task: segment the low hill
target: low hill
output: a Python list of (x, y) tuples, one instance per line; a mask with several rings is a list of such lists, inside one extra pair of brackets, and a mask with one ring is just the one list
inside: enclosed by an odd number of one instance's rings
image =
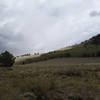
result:
[(57, 51), (62, 51), (69, 50), (73, 48), (73, 46), (69, 46), (69, 47), (62, 48), (59, 50)]
[(76, 45), (69, 47), (68, 47), (55, 51), (43, 54), (40, 56), (34, 58), (34, 57), (27, 59), (23, 60), (23, 62), (20, 62), (26, 64), (35, 62), (47, 60), (56, 58), (60, 58), (67, 57), (67, 58), (72, 57), (100, 57), (100, 34), (98, 34), (98, 35), (91, 38), (90, 39), (83, 42), (77, 45)]
[(41, 56), (39, 55), (28, 55), (24, 56), (20, 56), (16, 57), (15, 64), (24, 64), (24, 63), (26, 60), (35, 58)]

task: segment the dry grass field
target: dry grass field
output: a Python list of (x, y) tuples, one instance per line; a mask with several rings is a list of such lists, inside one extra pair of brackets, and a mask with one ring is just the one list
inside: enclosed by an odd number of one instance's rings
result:
[(0, 68), (0, 100), (100, 100), (100, 58), (64, 58), (60, 59), (55, 59), (42, 62), (35, 63), (23, 65), (14, 65), (12, 70), (5, 68)]
[(33, 58), (41, 56), (39, 55), (31, 55), (29, 56), (22, 56), (16, 57), (15, 64), (17, 64), (24, 61), (28, 59), (32, 59)]

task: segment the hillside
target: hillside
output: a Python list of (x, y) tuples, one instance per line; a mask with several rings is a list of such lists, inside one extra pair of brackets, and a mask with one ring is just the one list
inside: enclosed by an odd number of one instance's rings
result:
[(90, 39), (83, 42), (77, 45), (76, 45), (69, 47), (68, 47), (55, 51), (43, 54), (40, 56), (33, 58), (35, 57), (31, 57), (22, 61), (21, 63), (20, 61), (20, 64), (24, 64), (22, 63), (26, 64), (35, 62), (47, 60), (56, 58), (60, 58), (67, 57), (67, 58), (72, 57), (100, 57), (100, 34), (98, 34), (98, 35), (91, 38)]
[(28, 55), (26, 56), (22, 56), (16, 57), (15, 64), (19, 64), (29, 59), (31, 59), (41, 56), (39, 55)]
[[(100, 34), (96, 35), (98, 36), (95, 36), (84, 42), (83, 43), (84, 45), (100, 45)], [(82, 44), (82, 43), (81, 43), (81, 44)]]

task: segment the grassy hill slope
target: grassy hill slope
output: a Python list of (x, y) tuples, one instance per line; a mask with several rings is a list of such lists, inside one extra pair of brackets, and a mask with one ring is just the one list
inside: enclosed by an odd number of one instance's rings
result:
[(23, 62), (29, 59), (33, 59), (39, 57), (41, 55), (27, 55), (25, 56), (20, 56), (16, 57), (15, 62), (15, 64), (25, 63)]
[(98, 35), (93, 37), (88, 40), (86, 40), (86, 41), (81, 43), (77, 45), (71, 46), (73, 47), (68, 47), (64, 49), (64, 48), (60, 50), (55, 51), (43, 54), (40, 56), (33, 58), (35, 57), (27, 59), (19, 63), (24, 64), (22, 63), (26, 64), (35, 62), (47, 60), (56, 58), (60, 58), (67, 57), (67, 58), (72, 57), (100, 57), (100, 34), (98, 34)]

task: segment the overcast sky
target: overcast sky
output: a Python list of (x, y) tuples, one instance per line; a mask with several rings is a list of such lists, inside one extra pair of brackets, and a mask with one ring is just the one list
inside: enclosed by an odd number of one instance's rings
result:
[(5, 51), (3, 50), (8, 50), (16, 55), (24, 54), (25, 53), (44, 52), (54, 50), (78, 43), (87, 39), (99, 33), (100, 33), (100, 0), (0, 0), (0, 52)]

